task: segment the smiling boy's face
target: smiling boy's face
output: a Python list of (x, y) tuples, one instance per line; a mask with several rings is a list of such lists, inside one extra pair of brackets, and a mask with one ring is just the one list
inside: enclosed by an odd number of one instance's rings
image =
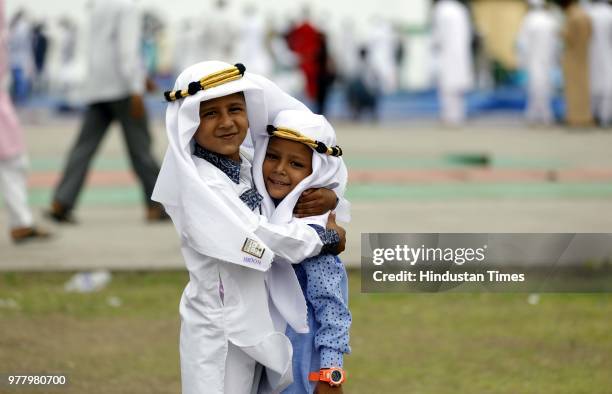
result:
[(201, 102), (199, 112), (200, 120), (200, 124), (195, 133), (194, 137), (198, 144), (211, 151), (226, 156), (235, 161), (239, 161), (239, 149), (246, 136), (249, 125), (246, 108), (246, 104), (243, 92), (239, 92), (233, 94)]
[(288, 195), (300, 182), (312, 173), (312, 149), (302, 143), (275, 137), (271, 137), (269, 141), (262, 169), (266, 189), (271, 198), (277, 199), (281, 199)]

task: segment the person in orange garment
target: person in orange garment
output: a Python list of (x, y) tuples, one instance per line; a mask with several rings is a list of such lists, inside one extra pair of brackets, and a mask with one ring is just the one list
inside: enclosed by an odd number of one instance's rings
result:
[(592, 25), (588, 15), (576, 0), (560, 0), (559, 3), (565, 12), (566, 18), (562, 33), (564, 45), (564, 50), (562, 62), (565, 85), (566, 113), (566, 123), (572, 127), (588, 127), (593, 125), (590, 98), (589, 54), (592, 31)]

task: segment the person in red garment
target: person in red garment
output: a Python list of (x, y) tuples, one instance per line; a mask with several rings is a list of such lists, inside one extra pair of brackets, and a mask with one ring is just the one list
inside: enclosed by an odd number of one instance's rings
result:
[(321, 33), (309, 22), (308, 11), (307, 9), (303, 11), (305, 16), (302, 22), (297, 24), (288, 32), (286, 37), (289, 48), (299, 56), (300, 62), (300, 67), (304, 75), (306, 82), (306, 96), (313, 101), (317, 98), (317, 80), (319, 72), (318, 58), (321, 45)]

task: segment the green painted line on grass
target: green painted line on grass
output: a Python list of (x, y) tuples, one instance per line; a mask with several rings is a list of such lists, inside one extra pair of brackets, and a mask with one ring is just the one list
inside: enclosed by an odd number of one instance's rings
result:
[[(65, 158), (45, 157), (39, 157), (37, 158), (30, 158), (30, 172), (49, 172), (54, 171), (58, 172), (63, 170), (65, 163)], [(130, 161), (126, 158), (118, 158), (100, 157), (93, 160), (91, 166), (92, 170), (106, 171), (127, 170), (131, 168)]]
[[(477, 184), (467, 183), (457, 184), (402, 185), (382, 184), (353, 184), (348, 187), (346, 195), (349, 200), (356, 201), (439, 200), (490, 199), (540, 199), (577, 198), (612, 198), (612, 183), (606, 183), (503, 183)], [(79, 200), (79, 205), (105, 205), (142, 204), (143, 198), (142, 191), (136, 186), (124, 187), (98, 187), (85, 189)], [(29, 193), (29, 201), (32, 206), (47, 206), (51, 200), (52, 191), (48, 189), (32, 189)]]
[(570, 163), (563, 160), (552, 158), (546, 159), (514, 157), (492, 157), (491, 167), (497, 168), (520, 169), (558, 169), (571, 167)]
[(402, 199), (413, 200), (432, 199), (445, 200), (468, 199), (491, 199), (554, 198), (592, 198), (596, 197), (603, 198), (612, 197), (612, 183), (587, 183), (583, 184), (555, 183), (495, 183), (485, 184), (461, 183), (455, 184), (414, 185), (365, 184), (352, 185), (347, 188), (347, 198), (357, 200), (387, 200)]
[[(127, 205), (142, 204), (144, 200), (142, 191), (136, 187), (115, 187), (109, 188), (106, 187), (102, 188), (89, 188), (83, 191), (79, 198), (78, 205)], [(29, 191), (29, 202), (31, 206), (45, 207), (49, 205), (52, 198), (52, 190), (48, 189), (34, 189)]]
[[(414, 157), (410, 158), (390, 157), (346, 157), (345, 162), (350, 169), (370, 170), (379, 169), (449, 169), (474, 168), (473, 164), (462, 161), (458, 158), (463, 155), (459, 152), (440, 157), (430, 157), (424, 158)], [(550, 169), (565, 168), (569, 167), (569, 163), (564, 161), (551, 158), (550, 159), (528, 158), (506, 157), (497, 157), (495, 156), (490, 158), (488, 168), (529, 169)], [(468, 151), (465, 156), (471, 155)], [(474, 155), (478, 155), (477, 151)]]

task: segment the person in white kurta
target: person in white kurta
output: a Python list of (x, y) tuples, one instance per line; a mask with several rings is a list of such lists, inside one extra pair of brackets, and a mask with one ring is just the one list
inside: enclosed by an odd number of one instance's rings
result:
[(528, 75), (528, 92), (526, 115), (528, 122), (535, 124), (551, 124), (553, 120), (551, 101), (554, 91), (552, 76), (553, 71), (557, 65), (560, 45), (559, 38), (559, 26), (551, 12), (545, 8), (544, 0), (530, 0), (530, 9), (523, 20), (517, 40), (521, 62)]
[(341, 80), (345, 83), (355, 78), (360, 71), (359, 52), (358, 37), (354, 21), (348, 17), (343, 19), (339, 30), (329, 36), (330, 42), (330, 49), (333, 57), (336, 61), (337, 73)]
[(395, 92), (398, 87), (398, 74), (395, 53), (396, 55), (397, 38), (390, 22), (381, 18), (375, 18), (372, 22), (370, 37), (367, 48), (369, 54), (368, 61), (377, 72), (377, 79), (380, 83), (381, 90), (385, 94), (390, 94)]
[(69, 17), (65, 16), (59, 20), (56, 32), (56, 37), (52, 40), (55, 44), (50, 47), (51, 56), (54, 61), (50, 61), (50, 79), (51, 87), (55, 92), (59, 99), (61, 109), (69, 109), (74, 107), (79, 103), (80, 88), (83, 82), (85, 72), (83, 58), (78, 49), (80, 35), (78, 25)]
[(174, 47), (174, 58), (173, 69), (177, 74), (191, 65), (201, 61), (206, 58), (206, 50), (205, 29), (201, 24), (199, 18), (189, 17), (182, 19), (180, 24), (176, 29), (172, 31), (173, 35)]
[(464, 94), (472, 88), (474, 79), (472, 61), (471, 39), (472, 35), (469, 13), (465, 5), (458, 0), (438, 0), (433, 7), (433, 30), (432, 35), (433, 45), (436, 52), (435, 57), (438, 63), (437, 68), (438, 93), (440, 97), (441, 111), (441, 117), (444, 123), (451, 125), (459, 125), (464, 122), (466, 115), (465, 101)]
[[(200, 102), (240, 92), (244, 92), (250, 130), (263, 129), (281, 109), (308, 110), (301, 103), (282, 92), (272, 82), (255, 74), (245, 73), (243, 77), (193, 94), (167, 104), (166, 123), (169, 145), (152, 198), (163, 204), (173, 221), (181, 239), (182, 253), (191, 278), (180, 301), (181, 328), (180, 345), (182, 388), (184, 394), (219, 393), (249, 393), (266, 386), (270, 392), (278, 392), (291, 383), (291, 346), (287, 337), (275, 328), (270, 313), (265, 278), (275, 255), (294, 263), (320, 252), (322, 243), (316, 231), (302, 222), (280, 226), (272, 224), (264, 217), (253, 213), (238, 196), (246, 190), (253, 187), (250, 168), (253, 150), (249, 147), (249, 134), (240, 151), (242, 161), (239, 182), (235, 184), (217, 167), (192, 155), (195, 148), (193, 137), (200, 123)], [(278, 290), (286, 297), (270, 294), (271, 298), (285, 302), (293, 308), (279, 308), (291, 312), (283, 316), (297, 332), (307, 332), (306, 307), (297, 278), (287, 288)], [(193, 65), (179, 74), (174, 90), (187, 89), (190, 83), (231, 66), (223, 62), (209, 61)], [(256, 364), (265, 367), (266, 383), (259, 386)]]
[(249, 71), (264, 76), (270, 76), (272, 72), (272, 64), (271, 55), (266, 46), (266, 25), (261, 14), (254, 6), (250, 5), (245, 9), (244, 18), (240, 26), (239, 35), (239, 39), (237, 43), (237, 58), (249, 67)]
[(11, 94), (15, 102), (19, 104), (25, 101), (30, 93), (31, 85), (31, 81), (34, 74), (34, 63), (32, 47), (32, 27), (27, 14), (24, 10), (19, 10), (12, 18), (10, 25), (8, 40), (8, 45), (9, 59), (12, 77), (12, 85)]
[(212, 60), (216, 59), (228, 62), (232, 62), (236, 60), (236, 46), (238, 34), (238, 29), (236, 25), (235, 19), (231, 13), (229, 1), (225, 0), (216, 0), (213, 9), (208, 10), (195, 21), (201, 23), (204, 29), (204, 38), (202, 44), (204, 44), (203, 52), (204, 56), (203, 60)]
[(595, 118), (599, 121), (602, 126), (607, 127), (612, 123), (612, 6), (605, 1), (595, 0), (586, 10), (591, 18), (592, 26), (592, 34), (590, 50), (590, 71), (591, 93), (593, 111)]

